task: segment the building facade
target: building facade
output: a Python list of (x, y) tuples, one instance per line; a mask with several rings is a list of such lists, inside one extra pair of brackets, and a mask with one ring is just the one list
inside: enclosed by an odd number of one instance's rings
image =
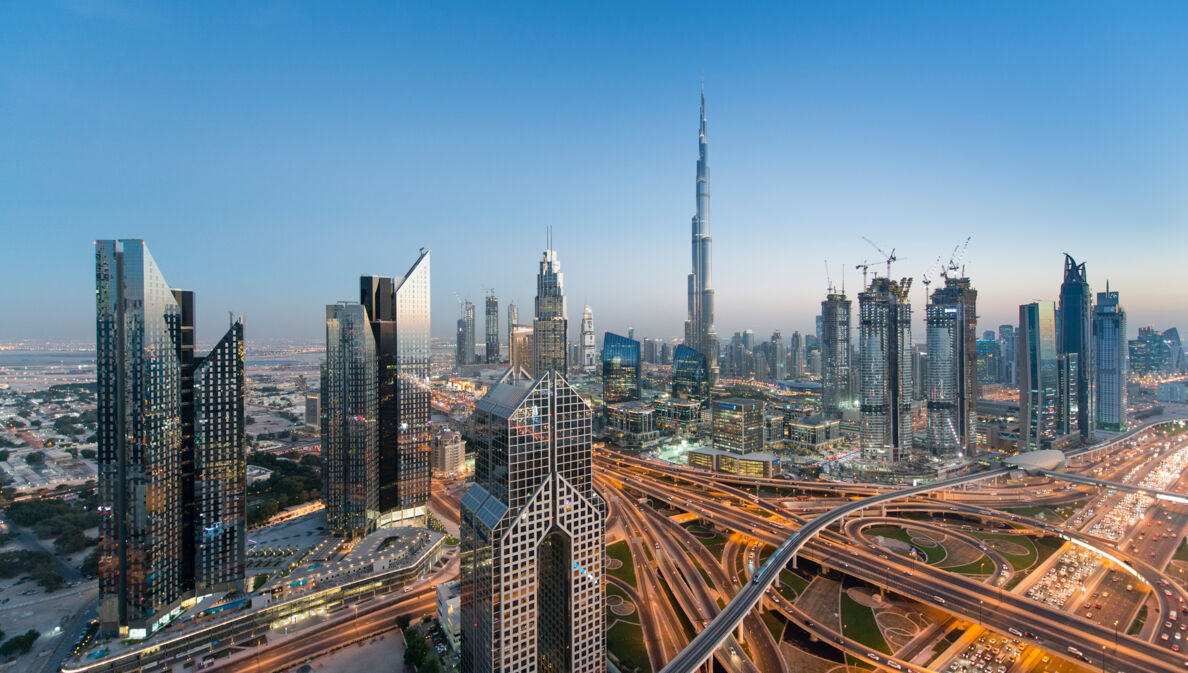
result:
[(602, 357), (603, 402), (607, 405), (623, 402), (641, 400), (641, 363), (639, 342), (613, 333), (607, 332), (604, 337)]
[(1080, 435), (1082, 442), (1088, 442), (1093, 439), (1095, 427), (1095, 369), (1091, 325), (1092, 315), (1091, 292), (1084, 263), (1079, 264), (1070, 256), (1065, 254), (1064, 280), (1061, 286), (1057, 330), (1059, 352), (1067, 357), (1069, 377), (1069, 398), (1063, 410), (1071, 427)]
[(696, 212), (692, 219), (692, 269), (687, 279), (688, 296), (687, 301), (688, 316), (685, 324), (684, 345), (704, 355), (706, 360), (710, 385), (715, 385), (718, 377), (718, 346), (714, 323), (714, 292), (712, 284), (712, 239), (710, 235), (710, 179), (708, 163), (707, 127), (704, 92), (702, 90), (699, 137), (699, 156), (696, 167)]
[(714, 449), (740, 454), (762, 451), (765, 445), (764, 438), (764, 402), (740, 398), (719, 399), (711, 405), (713, 424), (712, 436)]
[(322, 372), (323, 417), (322, 422), (323, 490), (328, 527), (331, 534), (348, 538), (364, 537), (375, 529), (379, 514), (378, 473), (378, 368), (375, 342), (366, 310), (361, 303), (341, 302), (326, 306), (326, 360)]
[(1127, 392), (1127, 363), (1126, 314), (1119, 302), (1119, 293), (1110, 291), (1107, 283), (1106, 292), (1098, 293), (1093, 322), (1093, 349), (1096, 355), (1096, 422), (1099, 429), (1117, 432), (1126, 430), (1128, 405)]
[(243, 430), (243, 324), (235, 321), (208, 357), (195, 357), (194, 293), (170, 288), (142, 240), (129, 239), (96, 241), (96, 320), (99, 622), (104, 632), (134, 639), (146, 638), (180, 614), (180, 602), (198, 589), (231, 588), (243, 582), (244, 564), (246, 471)]
[[(842, 293), (830, 293), (822, 303), (820, 349), (822, 360), (822, 413), (829, 418), (840, 418), (844, 409), (853, 407), (850, 383), (851, 301)], [(802, 350), (799, 332), (793, 334), (793, 375), (799, 375), (802, 369)]]
[(509, 344), (509, 361), (512, 369), (522, 368), (530, 376), (535, 375), (534, 330), (531, 326), (516, 325), (512, 331)]
[(568, 327), (566, 301), (561, 268), (556, 251), (549, 249), (543, 252), (538, 271), (533, 328), (534, 372), (541, 373), (552, 370), (563, 373), (568, 373), (569, 359), (567, 344)]
[(860, 350), (859, 401), (861, 446), (863, 457), (868, 460), (897, 461), (911, 451), (913, 439), (911, 423), (911, 392), (913, 388), (911, 349), (911, 309), (907, 297), (910, 280), (898, 282), (876, 276), (867, 289), (859, 295), (859, 346)]
[(998, 336), (1000, 352), (999, 382), (1005, 385), (1012, 386), (1018, 386), (1018, 347), (1016, 330), (1014, 325), (999, 325)]
[(480, 440), (475, 457), (475, 479), (461, 502), (461, 670), (465, 673), (527, 673), (544, 672), (603, 673), (606, 668), (603, 574), (605, 506), (592, 486), (591, 409), (558, 371), (544, 371), (533, 380), (518, 380), (513, 369), (476, 404), (475, 423)]
[(1017, 332), (1018, 346), (1019, 398), (1020, 410), (1019, 451), (1045, 449), (1060, 435), (1059, 410), (1060, 366), (1057, 348), (1055, 307), (1049, 300), (1020, 306), (1019, 328)]
[(926, 447), (934, 455), (967, 455), (976, 433), (976, 401), (978, 397), (976, 319), (976, 291), (971, 287), (969, 279), (945, 277), (945, 286), (934, 291), (926, 313), (928, 363), (925, 392), (928, 412)]
[(485, 362), (489, 364), (498, 364), (501, 360), (498, 298), (492, 292), (487, 295), (485, 301)]
[(709, 380), (709, 368), (708, 361), (704, 354), (682, 344), (676, 347), (672, 361), (672, 398), (696, 401), (703, 405), (708, 403), (711, 388)]
[(464, 365), (474, 364), (478, 361), (475, 346), (475, 311), (473, 303), (467, 300), (462, 302), (460, 306), (460, 315), (457, 325), (456, 350), (455, 362), (458, 368)]
[(586, 304), (583, 312), (580, 339), (580, 360), (583, 373), (594, 373), (597, 368), (597, 358), (593, 316), (592, 309)]

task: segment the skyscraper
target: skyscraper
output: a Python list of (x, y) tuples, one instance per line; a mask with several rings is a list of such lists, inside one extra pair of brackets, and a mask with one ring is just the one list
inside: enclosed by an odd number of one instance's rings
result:
[(323, 494), (329, 531), (334, 535), (350, 538), (363, 536), (373, 531), (379, 514), (377, 465), (378, 461), (378, 367), (375, 341), (364, 305), (352, 302), (342, 302), (326, 306), (326, 361), (322, 369), (323, 414), (322, 419)]
[(507, 331), (508, 337), (507, 341), (509, 348), (509, 361), (510, 359), (510, 350), (513, 330), (519, 325), (519, 316), (518, 305), (514, 302), (509, 302), (507, 309)]
[(682, 344), (677, 346), (672, 358), (672, 388), (671, 397), (679, 399), (694, 400), (704, 404), (708, 404), (711, 387), (709, 381), (709, 368), (706, 355)]
[(1011, 325), (1000, 325), (998, 333), (1000, 348), (1000, 377), (999, 382), (1007, 385), (1018, 386), (1018, 347), (1015, 326)]
[(739, 398), (729, 398), (716, 400), (712, 406), (712, 438), (714, 448), (737, 454), (743, 454), (760, 451), (764, 448), (764, 424), (765, 404), (761, 401)]
[(702, 91), (699, 137), (699, 155), (696, 171), (696, 212), (692, 219), (692, 270), (688, 277), (688, 315), (685, 325), (684, 345), (705, 355), (707, 361), (710, 386), (714, 385), (718, 377), (718, 347), (714, 324), (714, 291), (712, 285), (712, 270), (710, 224), (710, 196), (706, 116), (704, 91)]
[(859, 313), (860, 377), (859, 400), (861, 445), (864, 459), (873, 460), (898, 461), (911, 451), (913, 436), (911, 422), (912, 363), (910, 355), (911, 339), (911, 308), (908, 299), (909, 279), (898, 282), (876, 276), (865, 291), (859, 294)]
[(934, 291), (926, 313), (928, 366), (926, 391), (928, 415), (927, 448), (935, 455), (967, 454), (969, 445), (976, 434), (976, 401), (978, 397), (976, 327), (976, 291), (971, 286), (968, 278), (956, 278), (945, 276), (945, 286)]
[(490, 364), (496, 364), (500, 362), (501, 358), (498, 300), (492, 291), (486, 296), (485, 303), (485, 363)]
[(458, 324), (456, 347), (456, 363), (458, 367), (469, 364), (474, 364), (478, 361), (475, 346), (475, 309), (473, 303), (467, 300), (460, 304), (461, 313)]
[[(852, 408), (853, 400), (850, 396), (850, 378), (851, 302), (843, 293), (829, 293), (821, 305), (821, 333), (820, 348), (822, 360), (822, 412), (826, 417), (836, 419), (841, 417), (843, 408)], [(798, 359), (801, 354), (799, 332), (793, 335), (793, 345)]]
[(995, 384), (1000, 382), (1002, 377), (1001, 373), (1003, 362), (1001, 355), (1001, 342), (996, 338), (985, 338), (977, 340), (977, 377), (979, 385), (986, 384)]
[(462, 499), (460, 574), (462, 628), (460, 669), (465, 673), (493, 673), (497, 671), (601, 673), (606, 669), (603, 586), (605, 506), (591, 484), (591, 409), (558, 371), (544, 371), (534, 380), (517, 380), (517, 370), (512, 369), (475, 405), (474, 420), (478, 438), (474, 482)]
[(537, 291), (533, 324), (534, 342), (534, 371), (538, 374), (553, 370), (567, 375), (569, 363), (567, 348), (568, 323), (562, 273), (556, 251), (547, 248), (542, 254), (537, 279)]
[(593, 314), (591, 308), (586, 304), (583, 313), (581, 328), (581, 342), (580, 346), (581, 350), (581, 365), (584, 372), (589, 373), (593, 373), (597, 368), (596, 346), (594, 330)]
[(430, 396), (428, 385), (430, 354), (430, 252), (422, 249), (417, 259), (402, 278), (364, 276), (360, 278), (361, 302), (369, 320), (375, 345), (377, 369), (377, 436), (376, 463), (373, 468), (377, 475), (379, 526), (407, 519), (423, 517), (428, 500), (431, 473)]
[(1095, 424), (1094, 402), (1095, 370), (1092, 345), (1091, 320), (1092, 316), (1091, 295), (1084, 262), (1078, 265), (1072, 257), (1065, 253), (1064, 280), (1061, 286), (1057, 333), (1059, 352), (1067, 356), (1069, 372), (1069, 399), (1067, 407), (1063, 410), (1073, 431), (1079, 432), (1082, 442), (1092, 441)]
[(1018, 353), (1020, 420), (1018, 447), (1019, 451), (1046, 449), (1058, 435), (1059, 367), (1055, 324), (1056, 320), (1053, 303), (1048, 300), (1020, 306), (1019, 328), (1017, 333)]
[(641, 399), (641, 363), (639, 342), (613, 333), (607, 332), (604, 336), (602, 355), (603, 404), (612, 404)]
[(138, 639), (158, 630), (177, 614), (174, 610), (195, 589), (233, 588), (244, 580), (245, 484), (242, 321), (235, 322), (208, 357), (195, 357), (194, 293), (170, 288), (142, 240), (129, 239), (96, 241), (97, 458), (99, 514), (99, 618), (104, 631)]
[(1098, 294), (1093, 320), (1093, 347), (1096, 357), (1096, 422), (1098, 428), (1110, 431), (1121, 431), (1127, 428), (1127, 364), (1128, 346), (1126, 338), (1126, 315), (1119, 303), (1119, 293), (1109, 291), (1108, 281), (1106, 291)]

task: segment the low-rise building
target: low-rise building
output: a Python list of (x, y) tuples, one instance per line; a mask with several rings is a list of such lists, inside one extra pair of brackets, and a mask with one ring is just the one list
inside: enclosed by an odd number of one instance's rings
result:
[(460, 610), (460, 583), (456, 581), (439, 584), (436, 589), (436, 615), (439, 626), (450, 646), (454, 651), (458, 650), (461, 633)]
[(650, 405), (635, 401), (611, 404), (606, 407), (607, 428), (610, 433), (625, 440), (630, 443), (637, 444), (655, 439), (660, 436), (656, 426), (656, 410)]
[(705, 447), (688, 451), (687, 459), (690, 466), (722, 473), (759, 478), (772, 478), (780, 472), (780, 458), (773, 453), (764, 451), (738, 453)]
[(465, 441), (459, 433), (449, 430), (442, 430), (431, 440), (431, 458), (432, 468), (436, 476), (450, 476), (459, 474), (462, 470), (465, 458)]
[(785, 434), (791, 448), (809, 451), (823, 454), (831, 452), (842, 443), (843, 439), (841, 432), (840, 421), (829, 419), (819, 415), (806, 417), (793, 421), (786, 421), (785, 426)]

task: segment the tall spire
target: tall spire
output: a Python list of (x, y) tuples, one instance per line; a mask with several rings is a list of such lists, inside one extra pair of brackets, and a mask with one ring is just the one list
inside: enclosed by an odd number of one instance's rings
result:
[(692, 270), (688, 277), (688, 318), (685, 325), (685, 345), (705, 355), (710, 368), (711, 384), (716, 378), (717, 343), (713, 323), (713, 301), (710, 223), (710, 201), (707, 132), (703, 78), (700, 95), (700, 117), (695, 191), (696, 209), (692, 221)]

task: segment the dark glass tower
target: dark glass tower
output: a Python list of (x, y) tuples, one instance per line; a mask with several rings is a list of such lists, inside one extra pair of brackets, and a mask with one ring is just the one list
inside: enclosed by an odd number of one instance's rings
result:
[(498, 298), (492, 293), (487, 295), (485, 302), (485, 362), (489, 364), (495, 364), (501, 361), (500, 347)]
[(497, 671), (603, 673), (606, 669), (603, 587), (605, 505), (593, 488), (591, 470), (591, 409), (560, 373), (548, 370), (534, 380), (515, 379), (516, 369), (512, 369), (477, 403), (474, 414), (475, 436), (480, 438), (475, 460), (475, 480), (463, 498), (461, 508), (461, 672), (492, 673)]
[[(851, 302), (844, 294), (830, 293), (821, 304), (821, 337), (820, 341), (822, 364), (822, 412), (829, 418), (841, 418), (843, 408), (852, 408), (853, 402), (850, 384)], [(793, 373), (798, 376), (802, 352), (799, 332), (792, 335), (796, 366)]]
[(430, 280), (430, 251), (423, 250), (403, 278), (361, 276), (361, 302), (368, 316), (374, 341), (377, 370), (377, 412), (376, 457), (378, 526), (406, 519), (423, 517), (429, 497), (430, 477), (430, 395), (427, 382), (429, 374)]
[(321, 388), (322, 400), (323, 496), (329, 530), (334, 535), (350, 538), (364, 536), (374, 529), (378, 515), (377, 434), (378, 398), (376, 346), (364, 305), (349, 301), (326, 306), (326, 362), (323, 367)]
[(1085, 263), (1077, 264), (1070, 255), (1065, 254), (1064, 278), (1060, 292), (1057, 336), (1059, 352), (1069, 357), (1068, 404), (1062, 411), (1072, 432), (1078, 432), (1083, 442), (1091, 441), (1094, 435), (1095, 423), (1094, 403), (1095, 371), (1091, 326), (1092, 316), (1091, 291), (1087, 278)]
[(1020, 451), (1047, 449), (1058, 435), (1060, 427), (1058, 410), (1061, 366), (1057, 350), (1054, 307), (1050, 300), (1019, 306), (1019, 327), (1017, 332), (1020, 412), (1020, 425), (1018, 447)]
[[(170, 288), (142, 240), (108, 240), (96, 242), (97, 451), (99, 508), (99, 617), (103, 631), (141, 639), (168, 623), (182, 599), (201, 589), (233, 587), (244, 580), (244, 530), (243, 375), (213, 378), (211, 372), (243, 367), (242, 322), (236, 323), (206, 359), (194, 356), (194, 293)], [(206, 468), (215, 455), (226, 468), (215, 477)]]
[(913, 438), (911, 423), (912, 364), (911, 359), (911, 308), (906, 295), (911, 280), (898, 282), (876, 276), (865, 291), (859, 294), (859, 334), (860, 356), (859, 399), (861, 444), (863, 457), (870, 460), (898, 461), (911, 451)]
[(641, 366), (639, 341), (608, 332), (604, 336), (602, 355), (603, 401), (606, 405), (641, 399)]
[(568, 372), (569, 356), (567, 345), (568, 327), (566, 301), (564, 293), (563, 276), (556, 251), (549, 249), (543, 252), (538, 271), (533, 327), (534, 371), (538, 373), (554, 370), (564, 375)]
[(705, 355), (682, 344), (676, 347), (672, 361), (672, 398), (694, 400), (707, 405), (710, 394), (709, 365)]

